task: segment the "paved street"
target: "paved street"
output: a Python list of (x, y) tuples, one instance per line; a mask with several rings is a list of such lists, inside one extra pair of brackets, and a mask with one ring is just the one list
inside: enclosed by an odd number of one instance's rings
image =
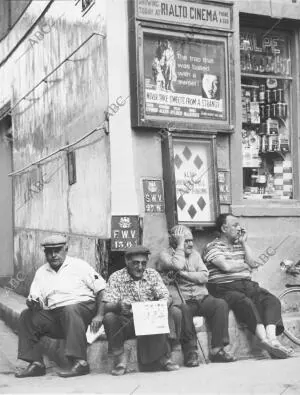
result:
[[(253, 360), (241, 361), (230, 364), (216, 364), (202, 365), (198, 368), (191, 369), (183, 368), (179, 372), (133, 373), (120, 377), (112, 377), (108, 375), (93, 373), (87, 376), (65, 379), (56, 376), (56, 368), (50, 367), (45, 378), (18, 379), (14, 378), (14, 368), (16, 361), (17, 338), (0, 320), (0, 393), (29, 393), (33, 394), (50, 393), (93, 393), (104, 394), (108, 393), (137, 394), (147, 393), (160, 394), (166, 393), (171, 394), (270, 394), (286, 395), (300, 394), (300, 352), (293, 358), (286, 360)], [(22, 366), (19, 361), (18, 366)]]

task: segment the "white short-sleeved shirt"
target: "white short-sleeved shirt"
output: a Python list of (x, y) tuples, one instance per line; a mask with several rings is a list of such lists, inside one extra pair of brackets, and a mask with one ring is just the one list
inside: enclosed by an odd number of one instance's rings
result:
[(39, 297), (43, 303), (45, 309), (52, 309), (82, 302), (94, 300), (97, 293), (105, 288), (106, 284), (103, 278), (86, 262), (80, 259), (67, 256), (63, 264), (57, 272), (47, 263), (38, 269), (33, 280), (30, 290), (30, 295), (34, 298)]

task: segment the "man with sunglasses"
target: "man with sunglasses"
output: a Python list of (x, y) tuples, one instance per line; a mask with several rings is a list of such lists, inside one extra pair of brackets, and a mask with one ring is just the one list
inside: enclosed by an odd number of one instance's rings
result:
[(165, 284), (168, 284), (168, 288), (173, 300), (173, 305), (180, 306), (182, 313), (182, 326), (181, 343), (184, 355), (185, 366), (194, 367), (199, 365), (197, 349), (197, 339), (193, 321), (193, 316), (204, 316), (208, 321), (212, 334), (210, 358), (211, 362), (232, 362), (237, 360), (223, 348), (229, 344), (228, 321), (228, 305), (224, 300), (215, 298), (209, 294), (206, 285), (208, 278), (208, 271), (199, 254), (193, 247), (193, 235), (188, 227), (180, 225), (175, 225), (170, 232), (170, 247), (160, 253), (156, 266), (157, 270), (162, 274)]
[(71, 365), (71, 370), (59, 372), (60, 377), (70, 377), (84, 375), (89, 373), (89, 366), (87, 362), (87, 347), (86, 332), (87, 326), (91, 323), (91, 331), (96, 332), (102, 324), (103, 316), (101, 299), (106, 284), (103, 278), (86, 262), (80, 259), (71, 257), (67, 255), (68, 250), (67, 239), (60, 235), (53, 235), (46, 238), (41, 245), (44, 249), (45, 257), (47, 262), (38, 269), (33, 280), (26, 303), (28, 308), (22, 312), (19, 321), (19, 335), (18, 358), (30, 363), (26, 369), (16, 373), (16, 378), (21, 378), (45, 375), (46, 371), (39, 345), (40, 338), (45, 335), (54, 338), (65, 339), (65, 354)]
[[(103, 298), (105, 315), (103, 322), (109, 345), (113, 355), (113, 365), (112, 374), (117, 376), (125, 374), (127, 362), (124, 350), (124, 341), (135, 337), (134, 324), (132, 310), (132, 303), (136, 302), (140, 302), (164, 300), (168, 301), (169, 297), (169, 293), (157, 271), (147, 267), (148, 259), (150, 252), (145, 246), (136, 246), (127, 250), (125, 254), (125, 259), (126, 267), (113, 273), (110, 277)], [(137, 336), (138, 348), (138, 360), (143, 365), (149, 365), (158, 363), (163, 370), (170, 371), (179, 369), (179, 366), (173, 363), (170, 357), (171, 350), (167, 334)]]

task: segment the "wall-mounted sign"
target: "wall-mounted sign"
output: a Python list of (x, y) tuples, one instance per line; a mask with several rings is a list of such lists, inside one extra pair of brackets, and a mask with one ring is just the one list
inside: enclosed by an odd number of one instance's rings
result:
[(178, 223), (183, 222), (191, 225), (204, 224), (214, 224), (216, 216), (216, 192), (214, 165), (215, 160), (214, 156), (212, 140), (174, 139), (173, 143), (174, 161), (174, 167), (176, 191), (177, 211), (177, 215)]
[[(266, 31), (266, 29), (251, 28), (243, 29), (240, 32), (240, 51), (241, 71), (242, 73), (269, 74), (274, 74), (275, 79), (279, 75), (290, 76), (291, 74), (290, 38), (288, 34), (274, 30)], [(274, 79), (271, 79), (272, 83)]]
[(220, 204), (231, 204), (231, 192), (230, 175), (230, 171), (226, 169), (218, 169), (218, 180), (219, 196)]
[(171, 37), (164, 34), (144, 34), (143, 57), (144, 61), (145, 115), (158, 118), (169, 117), (188, 120), (226, 120), (226, 94), (225, 41), (202, 37), (192, 42), (183, 37)]
[(143, 187), (144, 205), (146, 213), (164, 213), (165, 209), (165, 204), (163, 190), (162, 180), (158, 179), (143, 179)]
[(137, 10), (136, 14), (138, 18), (148, 19), (163, 22), (182, 24), (186, 24), (203, 28), (225, 29), (227, 30), (231, 29), (232, 23), (232, 18), (231, 9), (229, 5), (214, 4), (207, 1), (203, 2), (189, 2), (177, 0), (137, 0)]
[(111, 251), (121, 250), (125, 250), (131, 247), (138, 245), (140, 240), (140, 236), (139, 217), (137, 216), (124, 215), (122, 216), (112, 216), (111, 221)]

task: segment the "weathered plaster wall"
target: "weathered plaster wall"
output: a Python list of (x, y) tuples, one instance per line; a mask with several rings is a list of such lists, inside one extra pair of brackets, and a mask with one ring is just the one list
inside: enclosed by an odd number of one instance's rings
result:
[[(40, 247), (41, 241), (48, 233), (56, 232), (70, 235), (70, 254), (86, 259), (94, 266), (100, 263), (99, 248), (99, 239), (109, 239), (110, 197), (110, 166), (109, 137), (102, 131), (98, 131), (74, 147), (76, 158), (77, 182), (70, 186), (68, 182), (67, 159), (66, 151), (61, 152), (40, 165), (14, 177), (15, 233), (15, 272), (22, 270), (30, 281), (33, 270), (44, 262)], [(80, 138), (95, 128), (104, 123), (108, 100), (106, 38), (96, 34), (13, 110), (13, 163), (15, 171), (35, 161)], [(12, 106), (94, 33), (106, 34), (106, 2), (97, 2), (85, 16), (81, 16), (81, 7), (69, 1), (57, 1), (53, 3), (35, 27), (30, 31), (30, 27), (40, 16), (47, 4), (34, 0), (9, 35), (2, 42), (0, 48), (0, 61), (19, 43), (18, 47), (0, 69), (0, 75), (6, 83), (1, 98), (3, 102), (11, 100)], [(24, 37), (29, 30), (29, 35)]]
[(167, 226), (165, 214), (155, 213), (145, 213), (142, 182), (142, 178), (149, 178), (153, 177), (162, 179), (162, 170), (161, 143), (159, 134), (157, 132), (149, 131), (137, 131), (135, 134), (134, 157), (135, 179), (136, 192), (139, 199), (139, 215), (143, 217), (143, 244), (147, 246), (151, 251), (152, 255), (152, 259), (155, 259), (156, 254), (167, 245), (168, 241), (167, 230)]

